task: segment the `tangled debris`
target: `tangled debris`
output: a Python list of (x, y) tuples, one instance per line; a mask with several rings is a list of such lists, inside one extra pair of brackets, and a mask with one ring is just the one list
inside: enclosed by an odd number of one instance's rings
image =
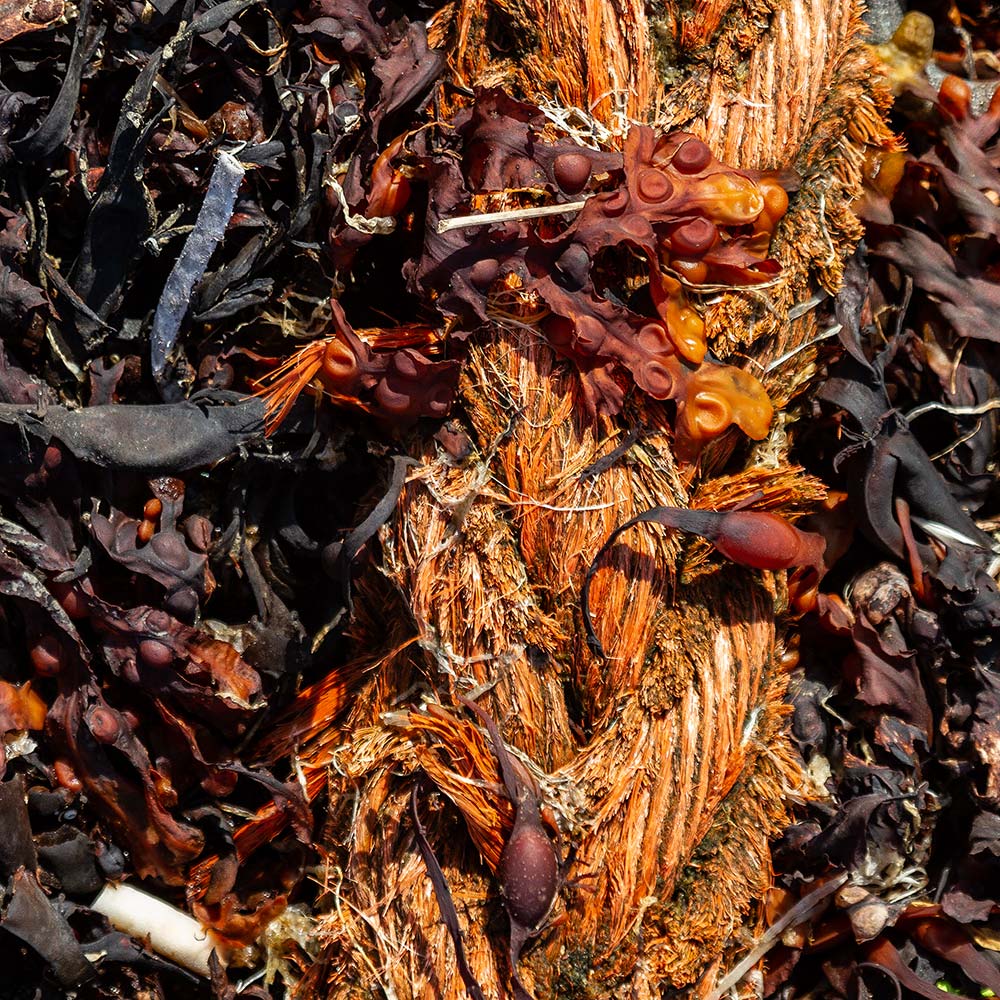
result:
[[(607, 607), (612, 571), (654, 603), (688, 582), (711, 604), (712, 554), (676, 539), (590, 566), (632, 523), (653, 521), (710, 539), (721, 554), (754, 568), (812, 567), (789, 580), (792, 733), (808, 782), (773, 853), (775, 876), (754, 942), (710, 911), (727, 957), (750, 952), (764, 997), (998, 993), (1000, 742), (997, 439), (1000, 176), (999, 36), (985, 4), (932, 5), (885, 43), (906, 150), (869, 143), (856, 211), (866, 234), (838, 294), (819, 311), (841, 334), (817, 347), (818, 376), (790, 436), (798, 467), (727, 469), (727, 458), (775, 428), (765, 373), (724, 352), (706, 299), (790, 281), (776, 248), (806, 175), (784, 162), (762, 171), (726, 166), (677, 109), (683, 128), (568, 126), (587, 116), (467, 79), (471, 58), (432, 47), (455, 5), (411, 4), (410, 16), (368, 0), (161, 0), (0, 3), (0, 789), (0, 953), (27, 996), (321, 996), (345, 984), (330, 963), (387, 947), (378, 921), (431, 878), (464, 991), (529, 996), (540, 987), (614, 989), (646, 966), (656, 988), (692, 982), (691, 964), (670, 967), (653, 939), (682, 938), (693, 870), (729, 863), (703, 846), (723, 827), (758, 824), (750, 856), (791, 799), (775, 678), (739, 679), (742, 741), (708, 815), (651, 879), (659, 894), (612, 918), (622, 956), (609, 966), (581, 946), (565, 960), (548, 956), (560, 906), (582, 927), (603, 855), (561, 857), (554, 830), (579, 843), (606, 774), (583, 751), (607, 736), (608, 692), (620, 697), (622, 731), (679, 713), (677, 677), (653, 668), (616, 690), (584, 653), (582, 634), (618, 659), (635, 622), (589, 621), (591, 578)], [(517, 483), (514, 426), (528, 406), (484, 404), (496, 329), (533, 338), (531, 365), (555, 386), (548, 422), (584, 426), (592, 448), (560, 459), (544, 502), (524, 491), (518, 501), (579, 519), (594, 512), (577, 493), (610, 476), (646, 514), (598, 522), (559, 568), (577, 589), (517, 601), (519, 646), (495, 655), (502, 695), (550, 728), (510, 727), (533, 764), (520, 760), (500, 715), (479, 715), (488, 736), (455, 711), (481, 665), (463, 661), (404, 585), (410, 546), (425, 567), (483, 529), (479, 498)], [(219, 948), (197, 976), (103, 916), (94, 897), (125, 879), (190, 912)], [(425, 552), (405, 532), (380, 531), (424, 486), (446, 512), (447, 531)], [(554, 564), (566, 556), (510, 504), (510, 541), (488, 557)], [(734, 630), (785, 598), (777, 586), (731, 602)], [(391, 840), (344, 843), (347, 803)], [(353, 579), (383, 545), (389, 584)], [(370, 866), (381, 849), (401, 857), (398, 885)], [(743, 785), (757, 787), (761, 811), (738, 812)], [(368, 873), (382, 897), (340, 888)], [(763, 886), (751, 871), (733, 913)], [(735, 987), (717, 968), (699, 990)], [(429, 957), (437, 940), (436, 916), (423, 927)], [(813, 508), (805, 531), (781, 519)], [(653, 597), (654, 562), (671, 580)], [(356, 649), (376, 633), (387, 648)]]

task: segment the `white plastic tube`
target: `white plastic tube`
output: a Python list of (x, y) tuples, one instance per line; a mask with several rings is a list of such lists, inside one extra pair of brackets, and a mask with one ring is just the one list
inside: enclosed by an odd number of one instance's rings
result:
[(105, 916), (116, 929), (148, 944), (151, 950), (199, 975), (209, 977), (209, 958), (214, 948), (224, 966), (229, 956), (209, 930), (190, 915), (154, 896), (126, 884), (107, 884), (90, 907)]

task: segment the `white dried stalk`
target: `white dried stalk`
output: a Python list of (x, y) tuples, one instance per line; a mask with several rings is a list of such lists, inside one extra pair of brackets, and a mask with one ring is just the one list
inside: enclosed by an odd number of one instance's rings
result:
[(209, 961), (213, 949), (224, 966), (229, 956), (214, 938), (211, 932), (191, 916), (160, 899), (130, 885), (108, 883), (99, 894), (90, 908), (105, 916), (116, 929), (147, 944), (153, 951), (197, 974), (206, 977), (210, 976)]
[(439, 234), (458, 229), (515, 221), (573, 213), (580, 211), (586, 205), (586, 199), (555, 205), (516, 209), (454, 217), (440, 220), (436, 228)]
[(780, 940), (781, 936), (787, 928), (800, 924), (811, 918), (826, 900), (830, 896), (848, 881), (848, 873), (843, 873), (815, 889), (802, 898), (764, 932), (757, 944), (730, 972), (717, 982), (715, 987), (708, 996), (707, 1000), (719, 1000), (740, 983), (751, 970)]

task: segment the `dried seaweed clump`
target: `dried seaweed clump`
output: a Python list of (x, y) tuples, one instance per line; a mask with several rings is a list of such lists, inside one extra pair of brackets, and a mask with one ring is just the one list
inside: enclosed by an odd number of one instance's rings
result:
[[(733, 424), (755, 439), (765, 436), (773, 412), (760, 382), (741, 370), (706, 361), (707, 329), (689, 294), (705, 286), (760, 284), (772, 280), (781, 268), (767, 254), (772, 232), (788, 206), (788, 196), (775, 175), (731, 169), (718, 161), (703, 141), (684, 131), (659, 136), (651, 127), (632, 127), (621, 154), (595, 150), (565, 138), (546, 142), (540, 110), (491, 90), (479, 92), (472, 107), (459, 113), (439, 145), (414, 156), (405, 176), (380, 156), (374, 166), (365, 206), (397, 215), (410, 230), (396, 236), (423, 241), (404, 268), (408, 290), (439, 314), (443, 332), (414, 326), (371, 332), (371, 347), (354, 333), (338, 303), (333, 304), (335, 333), (300, 350), (264, 382), (271, 429), (282, 420), (299, 393), (315, 379), (328, 396), (398, 421), (447, 412), (459, 364), (439, 357), (451, 343), (464, 341), (489, 320), (514, 319), (534, 325), (558, 354), (576, 363), (586, 407), (592, 414), (620, 412), (630, 383), (654, 399), (676, 401), (678, 450), (688, 456)], [(339, 251), (353, 262), (359, 245), (382, 238), (373, 233), (359, 240), (356, 230)], [(407, 208), (420, 184), (427, 205), (422, 226)], [(477, 219), (474, 213), (497, 206), (509, 210)], [(404, 149), (404, 142), (393, 142), (386, 153)]]

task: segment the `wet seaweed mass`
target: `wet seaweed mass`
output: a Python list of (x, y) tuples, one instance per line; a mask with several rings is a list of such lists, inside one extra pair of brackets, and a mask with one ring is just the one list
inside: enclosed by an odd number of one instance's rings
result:
[[(541, 58), (551, 40), (515, 5), (357, 0), (41, 0), (0, 4), (0, 954), (12, 973), (0, 997), (471, 997), (750, 996), (987, 996), (1000, 992), (1000, 494), (997, 471), (1000, 358), (1000, 35), (988, 3), (872, 4), (870, 39), (851, 13), (849, 51), (828, 81), (830, 116), (785, 155), (736, 154), (729, 134), (705, 123), (716, 74), (767, 76), (749, 56), (794, 0), (762, 4), (757, 16), (712, 3), (683, 18), (669, 3), (649, 31), (675, 61), (643, 118), (593, 77), (573, 91), (572, 54)], [(636, 5), (614, 0), (621, 34), (604, 39), (632, 61)], [(607, 30), (566, 21), (567, 37)]]

